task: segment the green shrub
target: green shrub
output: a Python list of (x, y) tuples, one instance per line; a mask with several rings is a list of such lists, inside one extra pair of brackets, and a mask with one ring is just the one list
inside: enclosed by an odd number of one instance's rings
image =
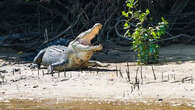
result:
[[(155, 26), (146, 25), (146, 21), (150, 12), (148, 9), (144, 12), (141, 12), (141, 11), (137, 9), (138, 4), (138, 0), (127, 0), (126, 3), (127, 11), (122, 11), (122, 15), (126, 18), (126, 23), (124, 24), (124, 28), (126, 31), (125, 35), (129, 37), (132, 37), (133, 41), (133, 48), (132, 48), (136, 53), (137, 51), (137, 58), (138, 64), (142, 63), (144, 64), (157, 63), (159, 58), (159, 48), (158, 41), (160, 38), (160, 36), (164, 35), (168, 26), (168, 22), (162, 17), (161, 19), (162, 21)], [(134, 22), (134, 26), (135, 26), (133, 31), (131, 30), (132, 28), (132, 23), (130, 22)]]

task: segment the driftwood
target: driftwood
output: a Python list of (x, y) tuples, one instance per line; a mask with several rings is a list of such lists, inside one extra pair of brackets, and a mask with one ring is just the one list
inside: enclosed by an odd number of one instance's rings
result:
[[(22, 13), (22, 18), (15, 19), (11, 19), (7, 20), (7, 18), (12, 18), (8, 15), (4, 16), (0, 19), (0, 24), (7, 23), (4, 28), (0, 27), (0, 46), (13, 47), (17, 47), (20, 51), (20, 49), (29, 51), (34, 50), (43, 46), (60, 38), (64, 38), (69, 40), (74, 38), (81, 32), (87, 29), (96, 23), (99, 22), (103, 24), (103, 29), (98, 37), (98, 40), (101, 41), (102, 37), (115, 26), (113, 24), (116, 18), (120, 17), (121, 8), (120, 6), (124, 3), (119, 0), (110, 1), (88, 1), (88, 2), (80, 0), (65, 1), (63, 0), (55, 0), (53, 1), (46, 1), (42, 2), (34, 1), (24, 2), (20, 1), (11, 3), (11, 1), (1, 2), (3, 7), (5, 4), (10, 2), (11, 8), (5, 8), (5, 12), (13, 14), (13, 16), (20, 16)], [(30, 13), (23, 12), (25, 9), (21, 10), (21, 14), (11, 9), (20, 9), (21, 5), (23, 7), (28, 7), (25, 11), (33, 11)], [(40, 35), (33, 36), (32, 37), (32, 33), (37, 33)], [(21, 34), (20, 35), (14, 36), (16, 32)], [(15, 25), (9, 23), (14, 21)], [(33, 8), (29, 8), (30, 5)], [(8, 22), (2, 22), (6, 20)], [(25, 33), (25, 36), (22, 34)], [(2, 14), (0, 11), (0, 15)], [(110, 35), (113, 36), (114, 34)], [(1, 4), (0, 7), (1, 9)]]

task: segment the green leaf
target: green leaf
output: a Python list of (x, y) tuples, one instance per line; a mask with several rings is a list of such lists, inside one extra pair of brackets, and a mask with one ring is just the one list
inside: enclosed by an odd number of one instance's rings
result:
[(159, 27), (160, 31), (165, 31), (165, 25), (160, 25)]
[(132, 3), (128, 3), (125, 5), (129, 8), (133, 8), (133, 4)]
[(150, 14), (150, 13), (149, 9), (146, 9), (146, 15)]
[(152, 33), (151, 33), (154, 38), (157, 38), (157, 36), (155, 32), (153, 30)]
[(145, 18), (145, 13), (141, 13), (143, 14), (140, 14), (139, 18), (140, 22), (144, 22)]
[(130, 25), (126, 22), (124, 25), (125, 28), (129, 26)]
[(163, 35), (161, 33), (161, 31), (157, 31), (157, 35), (159, 36)]
[(126, 17), (128, 17), (128, 14), (124, 11), (122, 11), (122, 15)]
[(161, 17), (162, 22), (166, 25), (168, 25), (168, 22), (163, 18), (165, 17)]

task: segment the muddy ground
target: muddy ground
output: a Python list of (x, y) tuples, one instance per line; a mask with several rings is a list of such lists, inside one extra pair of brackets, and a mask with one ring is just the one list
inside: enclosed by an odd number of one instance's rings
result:
[(195, 106), (195, 84), (194, 80), (195, 76), (195, 45), (191, 45), (177, 44), (164, 47), (160, 48), (160, 63), (154, 65), (140, 66), (136, 65), (135, 58), (135, 53), (131, 51), (129, 47), (123, 46), (118, 46), (114, 44), (109, 44), (105, 50), (94, 55), (93, 59), (101, 61), (104, 63), (108, 63), (111, 65), (108, 67), (104, 67), (92, 68), (84, 70), (71, 71), (61, 72), (57, 72), (52, 75), (47, 73), (47, 69), (30, 69), (31, 62), (25, 62), (17, 60), (18, 56), (24, 55), (24, 53), (15, 51), (7, 49), (5, 50), (1, 49), (0, 58), (0, 100), (5, 101), (9, 99), (32, 99), (41, 100), (50, 99), (69, 100), (73, 99), (92, 100), (113, 100), (138, 102), (147, 102), (151, 101), (160, 102), (167, 101), (174, 104), (181, 104), (185, 103), (191, 106)]

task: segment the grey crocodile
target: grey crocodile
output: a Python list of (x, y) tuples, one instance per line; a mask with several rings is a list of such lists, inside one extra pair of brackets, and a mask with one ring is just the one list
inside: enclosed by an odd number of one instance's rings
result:
[(68, 70), (80, 69), (89, 67), (94, 66), (99, 66), (103, 67), (108, 66), (108, 64), (104, 64), (98, 61), (94, 61), (90, 60), (90, 59), (94, 53), (94, 52), (99, 51), (103, 49), (103, 47), (101, 44), (97, 45), (92, 45), (91, 40), (95, 38), (95, 37), (99, 32), (101, 30), (102, 26), (100, 23), (96, 23), (93, 27), (84, 32), (83, 32), (80, 34), (71, 42), (69, 44), (66, 48), (66, 46), (57, 45), (51, 46), (40, 51), (34, 59), (33, 63), (37, 65), (39, 69), (41, 65), (48, 66), (48, 72), (52, 74), (53, 70), (61, 71)]

